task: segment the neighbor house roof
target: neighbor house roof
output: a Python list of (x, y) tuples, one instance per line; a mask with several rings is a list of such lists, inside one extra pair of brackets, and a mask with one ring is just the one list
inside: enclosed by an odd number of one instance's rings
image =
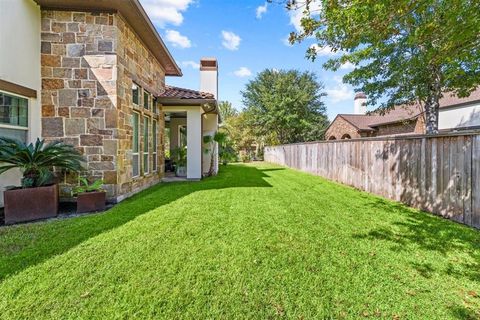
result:
[[(403, 105), (395, 106), (394, 108), (383, 115), (376, 113), (372, 113), (368, 115), (348, 114), (340, 114), (337, 116), (342, 118), (361, 131), (373, 131), (378, 126), (407, 121), (415, 119), (424, 112), (422, 105), (419, 103), (408, 105)], [(458, 98), (457, 96), (450, 93), (444, 93), (444, 96), (440, 100), (440, 108), (446, 108), (458, 106), (475, 102), (480, 102), (480, 87), (478, 89), (472, 92), (469, 97), (463, 98)]]
[(52, 9), (77, 11), (108, 12), (118, 12), (128, 23), (143, 42), (148, 49), (149, 49), (165, 70), (166, 76), (182, 76), (181, 70), (178, 66), (161, 38), (152, 23), (145, 11), (138, 0), (33, 0), (40, 5), (42, 9)]
[(361, 131), (373, 131), (375, 127), (386, 124), (390, 123), (394, 123), (402, 121), (406, 121), (414, 119), (420, 115), (423, 111), (420, 105), (409, 105), (405, 106), (398, 106), (388, 112), (384, 115), (382, 115), (375, 113), (369, 115), (347, 114), (340, 114), (337, 116), (342, 118), (348, 122)]

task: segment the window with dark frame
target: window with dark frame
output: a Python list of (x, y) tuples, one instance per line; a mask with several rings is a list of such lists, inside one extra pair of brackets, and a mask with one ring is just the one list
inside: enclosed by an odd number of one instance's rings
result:
[(27, 142), (28, 130), (28, 99), (26, 98), (6, 93), (0, 91), (0, 136), (7, 137), (19, 140), (23, 142)]

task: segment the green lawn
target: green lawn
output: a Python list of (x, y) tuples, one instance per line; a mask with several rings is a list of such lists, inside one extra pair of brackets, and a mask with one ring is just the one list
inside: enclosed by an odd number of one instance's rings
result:
[(402, 319), (480, 319), (480, 232), (314, 176), (266, 164), (249, 165), (230, 165), (223, 168), (218, 176), (201, 181), (158, 185), (123, 202), (106, 213), (62, 220), (0, 228), (0, 319), (125, 319), (129, 318), (174, 319), (256, 319), (279, 318), (304, 319), (350, 319), (367, 318)]

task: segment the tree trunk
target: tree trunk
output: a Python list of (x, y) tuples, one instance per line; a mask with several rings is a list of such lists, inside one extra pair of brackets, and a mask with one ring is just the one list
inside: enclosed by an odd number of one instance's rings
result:
[(432, 78), (431, 82), (429, 86), (429, 94), (427, 98), (425, 103), (425, 107), (426, 133), (432, 135), (438, 133), (439, 111), (439, 101), (442, 95), (441, 76), (440, 70), (437, 66), (433, 66), (429, 69), (431, 69)]
[(437, 134), (438, 132), (439, 109), (439, 102), (437, 98), (437, 100), (429, 98), (426, 103), (425, 105), (425, 109), (426, 117), (425, 115), (426, 125), (426, 133), (429, 134)]

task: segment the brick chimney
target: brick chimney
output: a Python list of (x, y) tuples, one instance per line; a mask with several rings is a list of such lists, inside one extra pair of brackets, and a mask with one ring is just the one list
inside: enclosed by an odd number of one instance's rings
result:
[(207, 58), (201, 58), (200, 63), (200, 91), (210, 93), (214, 95), (218, 101), (218, 66), (217, 59), (213, 57), (209, 57)]
[(354, 114), (366, 114), (366, 110), (367, 96), (362, 92), (357, 92), (354, 98)]

